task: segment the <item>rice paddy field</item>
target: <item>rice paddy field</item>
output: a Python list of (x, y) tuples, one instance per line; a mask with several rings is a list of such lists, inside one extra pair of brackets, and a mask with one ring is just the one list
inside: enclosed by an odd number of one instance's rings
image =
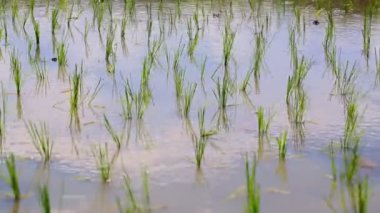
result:
[(380, 143), (380, 0), (337, 0), (113, 0), (0, 0), (0, 212), (63, 212), (103, 213), (108, 212), (290, 212), (294, 213), (344, 212), (363, 213), (380, 211)]

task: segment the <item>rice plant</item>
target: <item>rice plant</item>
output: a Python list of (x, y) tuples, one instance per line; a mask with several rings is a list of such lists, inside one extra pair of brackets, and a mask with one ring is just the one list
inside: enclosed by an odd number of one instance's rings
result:
[(112, 159), (109, 158), (109, 155), (108, 148), (107, 144), (104, 144), (104, 146), (99, 145), (95, 148), (93, 150), (93, 155), (95, 159), (96, 165), (97, 168), (100, 173), (100, 176), (103, 183), (109, 182), (110, 180), (111, 171), (112, 165)]
[(379, 83), (380, 83), (380, 48), (378, 51), (375, 47), (375, 55), (376, 71), (376, 82)]
[(43, 213), (50, 213), (51, 211), (50, 197), (49, 193), (49, 189), (47, 185), (43, 185), (45, 186), (40, 186), (38, 190), (39, 198), (39, 202)]
[(368, 211), (369, 192), (368, 180), (368, 176), (367, 176), (362, 180), (358, 182), (357, 189), (358, 193), (357, 200), (358, 212), (363, 213), (367, 213)]
[(235, 33), (231, 30), (229, 26), (226, 25), (224, 30), (223, 39), (223, 52), (224, 66), (227, 67), (230, 59), (231, 57), (232, 50), (235, 37)]
[(107, 35), (106, 42), (106, 49), (105, 58), (106, 62), (110, 63), (110, 56), (113, 56), (114, 54), (114, 32), (111, 28), (110, 31)]
[(210, 137), (216, 134), (216, 130), (206, 130), (205, 125), (205, 108), (200, 108), (198, 111), (198, 120), (199, 136), (195, 135), (197, 134), (192, 134), (192, 139), (194, 144), (195, 158), (197, 169), (201, 169), (202, 162), (204, 158), (204, 155), (206, 147), (207, 146), (209, 137)]
[(352, 102), (347, 105), (344, 132), (344, 137), (342, 143), (342, 147), (345, 148), (350, 148), (356, 140), (358, 132), (359, 118), (358, 107), (356, 103)]
[(31, 138), (34, 146), (37, 150), (40, 155), (44, 160), (46, 162), (47, 162), (51, 159), (52, 155), (53, 146), (54, 144), (50, 137), (49, 131), (46, 123), (41, 123), (37, 124), (30, 121), (29, 121), (25, 123), (26, 127)]
[(279, 158), (283, 160), (285, 159), (287, 151), (287, 142), (288, 138), (287, 140), (288, 134), (286, 130), (285, 132), (281, 133), (279, 137), (277, 139), (279, 154)]
[(12, 73), (16, 88), (17, 94), (17, 96), (20, 96), (21, 92), (21, 64), (15, 51), (15, 49), (11, 54), (11, 65)]
[(258, 124), (258, 128), (259, 138), (264, 138), (262, 137), (268, 134), (271, 121), (271, 120), (270, 116), (267, 120), (265, 117), (265, 115), (263, 107), (260, 106), (258, 109), (257, 114)]
[(59, 45), (58, 43), (57, 52), (57, 59), (59, 68), (64, 68), (67, 64), (67, 50), (64, 43), (60, 43)]
[(183, 93), (183, 86), (185, 78), (185, 75), (186, 71), (184, 69), (180, 68), (175, 70), (174, 70), (173, 74), (174, 78), (175, 88), (176, 96), (178, 100), (182, 97)]
[(248, 158), (246, 155), (245, 162), (246, 183), (246, 193), (247, 199), (246, 208), (245, 208), (247, 213), (259, 213), (260, 211), (260, 185), (257, 183), (256, 178), (256, 174), (257, 160), (255, 156), (251, 166)]
[(2, 104), (0, 110), (0, 150), (2, 150), (3, 146), (4, 141), (5, 143), (6, 133), (6, 108), (7, 96), (3, 85), (1, 82), (1, 88)]
[(122, 144), (123, 134), (119, 135), (116, 132), (110, 123), (107, 117), (105, 116), (107, 115), (103, 115), (104, 119), (104, 124), (109, 134), (111, 135), (112, 139), (116, 145), (118, 150), (120, 150)]
[(366, 58), (370, 57), (369, 56), (369, 54), (371, 39), (371, 33), (372, 17), (372, 13), (371, 9), (367, 8), (364, 15), (362, 35), (363, 39), (363, 51)]
[(12, 189), (13, 197), (15, 201), (19, 201), (21, 198), (21, 194), (19, 184), (19, 179), (17, 170), (16, 165), (15, 156), (12, 154), (9, 155), (9, 156), (5, 158), (5, 162), (7, 171), (8, 172), (8, 176), (0, 176), (3, 181)]
[(193, 98), (197, 87), (197, 84), (195, 83), (193, 83), (184, 88), (182, 102), (182, 113), (184, 117), (188, 118), (190, 110), (192, 103)]
[(123, 115), (126, 120), (132, 119), (133, 115), (134, 98), (134, 95), (131, 87), (129, 81), (126, 81), (124, 88), (124, 92), (122, 97), (121, 98), (121, 103), (122, 107)]
[(34, 19), (32, 19), (33, 27), (35, 36), (36, 46), (38, 47), (40, 43), (40, 30), (38, 21)]
[(73, 75), (70, 79), (70, 124), (72, 124), (74, 118), (75, 119), (77, 124), (79, 120), (78, 114), (79, 104), (79, 100), (82, 90), (82, 79), (83, 69), (82, 67), (80, 72), (78, 72), (77, 64), (75, 67), (75, 71)]
[(51, 30), (53, 37), (55, 34), (56, 30), (59, 26), (58, 19), (58, 15), (59, 11), (56, 7), (52, 12), (51, 19)]
[(150, 201), (149, 179), (148, 172), (144, 171), (142, 175), (143, 193), (144, 194), (143, 199), (140, 199), (140, 200), (132, 186), (130, 177), (127, 175), (124, 176), (123, 179), (125, 195), (124, 204), (122, 204), (121, 200), (117, 198), (117, 203), (118, 209), (120, 213), (131, 212), (151, 212)]
[(255, 39), (256, 41), (255, 53), (253, 69), (254, 71), (254, 75), (255, 79), (260, 79), (260, 72), (262, 64), (264, 59), (265, 47), (265, 38), (263, 33), (262, 31), (257, 34)]
[(232, 90), (232, 87), (231, 82), (228, 76), (228, 71), (226, 70), (223, 77), (222, 82), (221, 82), (219, 78), (216, 81), (216, 90), (213, 91), (214, 95), (216, 98), (218, 102), (219, 109), (223, 110), (226, 109), (228, 102), (228, 98)]

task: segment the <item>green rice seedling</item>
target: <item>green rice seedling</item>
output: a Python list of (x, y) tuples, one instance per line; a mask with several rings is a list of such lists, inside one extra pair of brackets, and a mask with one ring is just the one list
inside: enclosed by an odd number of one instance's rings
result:
[(79, 101), (80, 95), (82, 91), (82, 79), (83, 69), (81, 69), (81, 72), (78, 72), (77, 65), (75, 67), (75, 72), (71, 78), (70, 79), (70, 119), (70, 124), (72, 124), (74, 118), (77, 122), (75, 123), (78, 123), (78, 119), (79, 119), (78, 115)]
[(246, 193), (247, 199), (246, 207), (245, 209), (247, 213), (259, 213), (260, 211), (260, 185), (258, 185), (256, 179), (256, 175), (257, 159), (255, 156), (254, 158), (251, 166), (249, 161), (248, 156), (246, 156), (245, 161), (246, 184), (246, 189), (247, 195)]
[(195, 83), (193, 83), (184, 88), (183, 92), (182, 107), (182, 115), (187, 118), (189, 117), (190, 107), (191, 109), (192, 102), (197, 86), (197, 84)]
[(106, 45), (106, 51), (105, 58), (106, 62), (110, 62), (110, 56), (114, 56), (114, 31), (111, 29), (109, 33), (107, 34)]
[(333, 43), (334, 39), (335, 24), (334, 22), (333, 13), (332, 11), (328, 11), (327, 14), (327, 23), (328, 23), (325, 31), (325, 35), (324, 44), (325, 48), (328, 48)]
[(345, 65), (339, 65), (338, 64), (335, 78), (336, 77), (334, 84), (335, 92), (339, 95), (346, 97), (354, 95), (356, 90), (355, 84), (358, 76), (358, 72), (356, 68), (356, 63), (354, 63), (351, 67), (348, 60)]
[(206, 147), (208, 142), (207, 138), (203, 137), (201, 137), (193, 136), (194, 147), (195, 151), (195, 157), (197, 169), (200, 169), (202, 164), (203, 158), (204, 160), (204, 155)]
[(233, 32), (232, 31), (229, 26), (226, 25), (224, 30), (223, 39), (223, 52), (224, 66), (227, 67), (230, 59), (231, 57), (232, 50), (235, 37), (235, 33)]
[(263, 33), (261, 30), (256, 36), (256, 46), (254, 62), (253, 71), (254, 69), (254, 75), (255, 79), (259, 79), (260, 77), (260, 71), (264, 57), (265, 47), (265, 38)]
[(51, 140), (48, 128), (46, 123), (41, 123), (37, 124), (30, 121), (29, 121), (25, 123), (26, 127), (31, 138), (34, 146), (37, 150), (40, 155), (44, 160), (46, 162), (47, 162), (51, 159), (52, 155), (53, 148), (54, 142)]
[(174, 70), (173, 76), (174, 76), (175, 89), (177, 100), (179, 100), (181, 96), (182, 98), (183, 92), (183, 87), (185, 76), (186, 71), (184, 69), (180, 68), (178, 70)]
[(291, 100), (290, 100), (292, 96), (293, 88), (293, 78), (290, 76), (289, 75), (287, 82), (286, 98), (286, 102), (289, 107), (290, 103)]
[(29, 0), (29, 8), (31, 12), (31, 13), (33, 17), (35, 5), (35, 0)]
[(103, 115), (104, 117), (104, 124), (109, 134), (111, 135), (112, 139), (117, 147), (118, 150), (122, 149), (121, 148), (123, 138), (123, 134), (119, 135), (116, 132), (110, 123), (107, 117), (105, 116), (107, 115)]
[(199, 136), (195, 135), (197, 134), (192, 134), (192, 138), (194, 146), (195, 156), (195, 158), (197, 169), (201, 169), (202, 162), (204, 158), (204, 155), (206, 147), (208, 143), (208, 138), (216, 134), (216, 130), (206, 130), (205, 125), (205, 108), (200, 108), (198, 111), (198, 120), (199, 132)]
[(247, 91), (247, 87), (249, 86), (250, 79), (252, 75), (254, 72), (253, 68), (252, 70), (251, 68), (246, 74), (241, 86), (240, 90), (243, 92), (246, 92)]
[(130, 177), (127, 175), (124, 176), (123, 179), (125, 195), (125, 204), (123, 205), (120, 199), (117, 199), (117, 205), (120, 213), (131, 212), (151, 212), (150, 203), (149, 177), (148, 172), (144, 171), (142, 175), (143, 193), (144, 195), (142, 200), (139, 200), (138, 196), (137, 196), (135, 191), (132, 186)]
[(287, 138), (288, 134), (286, 130), (285, 132), (281, 133), (279, 137), (277, 139), (278, 146), (279, 152), (279, 158), (283, 160), (285, 159), (287, 151), (287, 140), (288, 140)]
[(376, 82), (379, 83), (380, 83), (380, 48), (379, 51), (375, 48), (375, 55), (376, 71)]
[(4, 141), (5, 141), (6, 135), (6, 107), (7, 97), (6, 92), (2, 83), (1, 84), (1, 88), (2, 104), (0, 110), (0, 151), (2, 150)]
[(214, 90), (213, 92), (215, 96), (218, 101), (219, 109), (223, 109), (222, 110), (226, 109), (228, 102), (228, 98), (232, 89), (231, 83), (227, 72), (228, 72), (227, 69), (224, 73), (223, 79), (221, 83), (218, 77), (216, 84), (216, 91)]
[(58, 19), (59, 10), (56, 8), (52, 11), (51, 20), (51, 29), (52, 35), (55, 35), (56, 30), (59, 26)]
[(216, 134), (217, 132), (215, 130), (211, 129), (212, 130), (207, 130), (205, 126), (205, 108), (200, 108), (198, 111), (198, 117), (199, 133), (200, 137), (207, 138), (212, 136)]
[(194, 53), (197, 45), (199, 41), (199, 31), (198, 29), (195, 35), (193, 39), (192, 37), (189, 41), (188, 46), (188, 54), (190, 58), (193, 58), (194, 57)]
[(19, 201), (21, 198), (21, 194), (19, 184), (19, 179), (17, 171), (16, 164), (15, 156), (12, 154), (10, 154), (5, 160), (6, 168), (8, 173), (8, 177), (4, 176), (1, 176), (1, 179), (12, 189), (13, 197), (15, 201)]
[(94, 147), (93, 154), (96, 162), (96, 166), (99, 172), (100, 172), (100, 176), (103, 183), (109, 182), (110, 180), (111, 171), (112, 165), (112, 161), (109, 157), (109, 155), (107, 143), (105, 143), (104, 146), (98, 145), (95, 149)]
[(11, 54), (11, 65), (12, 73), (16, 88), (17, 94), (17, 96), (20, 96), (21, 92), (21, 64), (15, 51), (15, 49)]
[(57, 52), (57, 59), (59, 68), (64, 68), (67, 64), (67, 50), (64, 43), (60, 43), (59, 45), (58, 43)]
[(346, 110), (346, 114), (344, 132), (344, 137), (342, 143), (342, 147), (345, 148), (350, 148), (356, 140), (358, 132), (359, 118), (358, 107), (356, 103), (354, 102), (350, 102), (352, 103), (348, 103)]
[(125, 34), (127, 23), (127, 16), (128, 15), (124, 14), (121, 25), (121, 30), (120, 28), (121, 34), (122, 35), (120, 35), (123, 41), (125, 38)]
[(100, 78), (95, 88), (89, 98), (88, 105), (90, 107), (92, 106), (92, 102), (94, 101), (96, 97), (99, 93), (101, 90), (103, 86), (103, 84), (101, 84), (101, 80)]
[(347, 13), (353, 10), (354, 8), (353, 0), (344, 0), (344, 9), (346, 13)]
[(124, 117), (126, 120), (132, 119), (133, 115), (134, 96), (132, 89), (128, 80), (126, 83), (124, 87), (124, 92), (122, 97), (121, 98), (122, 109)]
[(17, 17), (18, 19), (18, 10), (19, 12), (18, 0), (12, 0), (11, 3), (12, 19), (13, 23)]
[(36, 46), (38, 47), (40, 43), (40, 30), (38, 21), (34, 19), (32, 19), (33, 27), (35, 36)]
[(364, 15), (362, 35), (363, 39), (363, 50), (364, 54), (367, 59), (369, 58), (369, 54), (371, 39), (371, 31), (372, 17), (372, 13), (371, 9), (367, 8)]
[(367, 213), (368, 211), (369, 192), (368, 187), (368, 176), (365, 177), (365, 178), (358, 183), (357, 188), (358, 194), (357, 199), (358, 212), (363, 213)]
[(271, 121), (271, 117), (270, 116), (267, 120), (265, 117), (264, 111), (263, 107), (260, 106), (258, 109), (257, 113), (258, 121), (258, 128), (259, 138), (263, 138), (264, 136), (268, 134)]
[(296, 38), (295, 29), (290, 29), (288, 33), (289, 33), (289, 44), (291, 56), (291, 62), (294, 68), (298, 62), (298, 54)]
[(205, 78), (206, 68), (207, 56), (206, 56), (201, 65), (201, 82), (204, 82)]
[(124, 206), (122, 205), (120, 200), (118, 198), (117, 202), (117, 205), (120, 213), (131, 212), (143, 212), (138, 203), (137, 202), (137, 198), (133, 189), (131, 185), (131, 181), (129, 176), (125, 175), (123, 178), (124, 182), (124, 188), (125, 192), (127, 199), (126, 197), (127, 204)]
[(43, 185), (45, 186), (40, 186), (38, 191), (39, 193), (39, 202), (43, 213), (50, 213), (51, 211), (50, 197), (49, 193), (49, 189), (47, 185)]
[(294, 118), (295, 123), (301, 124), (304, 123), (304, 113), (305, 115), (307, 101), (305, 92), (302, 90), (298, 90), (297, 93), (295, 100), (295, 120)]

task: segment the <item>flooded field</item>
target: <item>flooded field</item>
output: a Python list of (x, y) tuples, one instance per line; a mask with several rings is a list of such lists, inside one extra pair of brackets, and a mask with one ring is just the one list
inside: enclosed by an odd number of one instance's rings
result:
[(337, 1), (233, 0), (102, 0), (0, 0), (0, 212), (229, 212), (378, 212), (380, 195), (380, 143), (380, 1), (341, 0)]

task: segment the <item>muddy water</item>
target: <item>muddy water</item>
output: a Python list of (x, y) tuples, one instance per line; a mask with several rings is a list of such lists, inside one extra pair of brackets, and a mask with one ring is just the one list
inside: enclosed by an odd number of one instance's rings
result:
[[(73, 6), (73, 18), (68, 26), (67, 22), (71, 6), (60, 8), (59, 17), (60, 26), (55, 34), (56, 41), (65, 43), (68, 52), (66, 76), (61, 77), (57, 63), (50, 59), (56, 57), (50, 25), (52, 8), (59, 7), (52, 2), (48, 8), (46, 2), (37, 1), (33, 15), (40, 25), (40, 60), (46, 62), (48, 85), (38, 89), (35, 75), (29, 61), (29, 52), (33, 57), (36, 52), (32, 22), (29, 17), (23, 31), (22, 22), (28, 11), (28, 3), (19, 2), (19, 15), (14, 24), (9, 4), (1, 17), (7, 27), (8, 42), (3, 37), (0, 41), (3, 58), (0, 62), (0, 78), (7, 92), (6, 137), (3, 147), (3, 154), (13, 153), (17, 156), (21, 187), (25, 197), (17, 206), (8, 196), (9, 188), (0, 181), (0, 205), (3, 212), (40, 212), (37, 187), (48, 180), (53, 209), (62, 212), (115, 212), (117, 197), (123, 198), (122, 175), (128, 173), (138, 196), (142, 197), (141, 173), (148, 169), (150, 180), (150, 206), (154, 212), (243, 212), (245, 207), (245, 172), (244, 155), (258, 152), (256, 107), (262, 106), (273, 115), (270, 131), (270, 139), (265, 145), (258, 165), (257, 180), (261, 187), (261, 212), (327, 212), (341, 209), (338, 197), (328, 198), (332, 190), (330, 164), (327, 148), (331, 141), (339, 141), (343, 136), (345, 117), (344, 106), (339, 96), (333, 95), (334, 79), (326, 63), (323, 44), (327, 22), (326, 12), (317, 12), (313, 4), (298, 5), (302, 10), (300, 30), (297, 34), (298, 55), (307, 57), (312, 65), (304, 83), (308, 101), (303, 131), (304, 140), (297, 140), (289, 122), (285, 99), (287, 79), (292, 72), (289, 44), (289, 31), (296, 23), (292, 2), (276, 4), (270, 1), (263, 1), (253, 13), (245, 0), (231, 4), (206, 1), (198, 3), (200, 25), (199, 40), (192, 58), (188, 56), (187, 24), (197, 7), (196, 2), (186, 1), (178, 5), (174, 2), (165, 2), (161, 10), (159, 3), (151, 3), (152, 25), (150, 44), (159, 40), (161, 29), (164, 36), (157, 56), (158, 62), (152, 69), (150, 79), (153, 99), (142, 120), (123, 121), (120, 97), (124, 88), (124, 79), (129, 79), (134, 89), (138, 88), (144, 59), (148, 52), (147, 22), (149, 18), (148, 2), (136, 2), (135, 15), (128, 19), (124, 48), (120, 30), (124, 12), (124, 2), (115, 1), (112, 5), (112, 18), (106, 6), (100, 31), (91, 4), (84, 1)], [(378, 150), (380, 119), (378, 111), (380, 96), (376, 82), (376, 70), (374, 48), (379, 48), (380, 24), (375, 14), (372, 22), (371, 53), (368, 62), (363, 55), (362, 29), (363, 25), (363, 11), (358, 8), (348, 13), (336, 7), (333, 14), (335, 25), (335, 43), (341, 64), (349, 61), (359, 69), (355, 88), (359, 94), (360, 127), (363, 131), (361, 147), (361, 156), (371, 168), (361, 169), (361, 173), (368, 174), (370, 187), (369, 212), (376, 212), (380, 178)], [(229, 69), (234, 75), (238, 89), (253, 61), (258, 18), (268, 19), (268, 29), (264, 32), (267, 43), (259, 84), (255, 84), (252, 76), (247, 95), (237, 91), (229, 98), (227, 111), (221, 112), (214, 94), (216, 87), (214, 80), (223, 74), (223, 34), (227, 15), (233, 13), (231, 27), (236, 33)], [(179, 65), (186, 70), (185, 83), (198, 83), (189, 118), (197, 130), (197, 109), (206, 105), (206, 126), (218, 129), (218, 134), (211, 138), (206, 150), (201, 172), (195, 168), (193, 143), (177, 106), (172, 66), (174, 55), (180, 45), (185, 45)], [(103, 114), (108, 117), (115, 129), (129, 136), (120, 152), (112, 172), (112, 182), (107, 185), (101, 184), (92, 151), (97, 144), (108, 143), (110, 155), (117, 151), (104, 125)], [(50, 165), (44, 167), (25, 127), (25, 121), (47, 122), (54, 144), (53, 159)], [(83, 64), (83, 91), (79, 113), (80, 128), (70, 127), (70, 75)], [(108, 29), (112, 22), (115, 28), (115, 74), (106, 73), (105, 46)], [(10, 68), (10, 54), (16, 51), (22, 64), (22, 95), (17, 98)], [(285, 129), (290, 133), (287, 161), (283, 162), (278, 160), (276, 138)], [(99, 81), (102, 86), (91, 105), (89, 100)], [(207, 56), (205, 78), (201, 82), (201, 64)], [(83, 40), (87, 21), (89, 28), (87, 41)], [(319, 19), (319, 25), (312, 24), (315, 19)], [(328, 200), (332, 200), (333, 208), (329, 207)], [(28, 51), (28, 39), (32, 45)], [(165, 57), (168, 52), (169, 64)]]

